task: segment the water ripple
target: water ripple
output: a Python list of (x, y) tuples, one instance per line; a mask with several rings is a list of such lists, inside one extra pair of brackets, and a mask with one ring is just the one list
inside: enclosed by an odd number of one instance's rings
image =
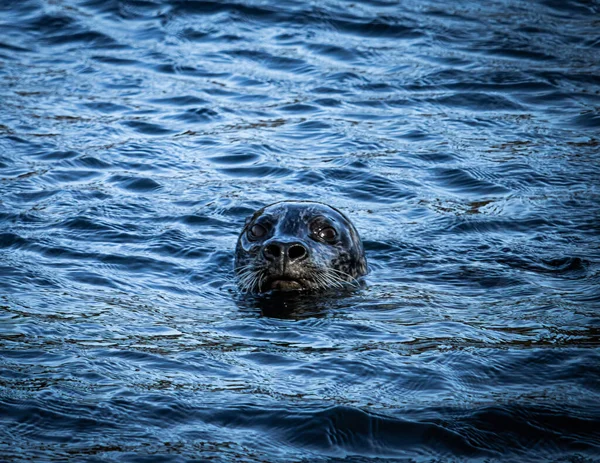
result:
[[(0, 7), (0, 456), (3, 461), (358, 461), (593, 461), (598, 455), (600, 249), (598, 212), (600, 56), (597, 2), (556, 0), (435, 3), (378, 0), (307, 2), (62, 0), (53, 2), (4, 2)], [(247, 216), (263, 205), (286, 198), (328, 202), (347, 213), (362, 235), (371, 269), (363, 288), (354, 292), (287, 299), (246, 297), (238, 293), (231, 269), (236, 238)]]

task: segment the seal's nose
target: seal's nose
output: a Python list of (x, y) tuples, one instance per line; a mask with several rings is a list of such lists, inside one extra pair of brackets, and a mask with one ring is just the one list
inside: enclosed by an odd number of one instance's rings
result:
[(308, 250), (305, 245), (299, 242), (285, 243), (277, 241), (272, 241), (263, 247), (263, 254), (266, 259), (270, 261), (276, 261), (280, 259), (285, 259), (291, 262), (301, 261), (308, 256)]

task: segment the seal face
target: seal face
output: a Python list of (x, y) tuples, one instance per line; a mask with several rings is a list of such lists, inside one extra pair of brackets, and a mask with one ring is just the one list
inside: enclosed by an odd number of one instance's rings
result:
[(249, 217), (237, 241), (235, 257), (235, 269), (240, 288), (243, 292), (262, 293), (269, 291), (314, 291), (358, 285), (357, 279), (367, 273), (367, 264), (361, 240), (354, 226), (345, 215), (336, 209), (323, 203), (304, 201), (281, 201), (262, 208)]

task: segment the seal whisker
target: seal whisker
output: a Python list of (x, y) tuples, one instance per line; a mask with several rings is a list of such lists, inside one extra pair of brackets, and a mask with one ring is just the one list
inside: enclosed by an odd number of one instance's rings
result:
[(256, 285), (256, 283), (261, 272), (253, 267), (255, 266), (251, 264), (243, 267), (240, 267), (241, 271), (237, 275), (240, 288), (241, 292), (252, 292), (252, 290)]
[(321, 289), (325, 289), (329, 287), (343, 288), (342, 280), (333, 273), (329, 271), (331, 269), (320, 270), (316, 275)]
[(317, 287), (317, 288), (322, 289), (326, 288), (327, 286), (327, 281), (322, 270), (318, 272), (316, 272), (314, 276), (316, 281)]
[[(334, 269), (328, 269), (328, 276), (331, 280), (338, 287), (342, 288), (348, 285), (355, 287), (357, 286), (356, 280), (352, 277), (344, 272)], [(342, 277), (345, 276), (352, 278), (350, 280)]]
[(264, 278), (264, 270), (262, 269), (258, 269), (255, 274), (255, 279), (253, 287), (253, 291), (260, 292), (261, 285)]
[(253, 263), (240, 267), (236, 268), (235, 270), (236, 274), (242, 273), (247, 270), (250, 269), (251, 269), (255, 266)]
[(344, 281), (353, 285), (354, 286), (358, 286), (360, 285), (358, 280), (351, 275), (338, 269), (332, 269), (327, 269), (334, 274), (336, 274), (337, 277), (346, 278)]
[(328, 277), (335, 287), (341, 288), (345, 288), (344, 287), (348, 282), (342, 279), (333, 273), (329, 272)]

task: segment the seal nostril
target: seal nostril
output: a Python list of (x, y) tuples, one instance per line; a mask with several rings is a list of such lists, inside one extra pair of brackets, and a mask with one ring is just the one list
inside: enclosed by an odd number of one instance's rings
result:
[(263, 249), (263, 253), (265, 257), (269, 260), (273, 260), (277, 258), (281, 255), (281, 247), (277, 244), (269, 244)]
[(303, 245), (299, 244), (294, 244), (288, 249), (288, 253), (287, 253), (290, 260), (297, 260), (303, 258), (307, 255), (307, 250)]

